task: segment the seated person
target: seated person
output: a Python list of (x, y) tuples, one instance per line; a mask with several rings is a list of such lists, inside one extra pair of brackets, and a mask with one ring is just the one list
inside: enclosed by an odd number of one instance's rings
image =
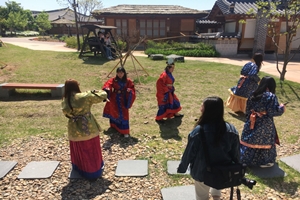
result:
[(105, 35), (100, 31), (98, 32), (98, 36), (100, 40), (101, 44), (103, 44), (103, 48), (104, 48), (107, 59), (112, 60), (113, 58), (111, 54), (111, 50), (109, 46), (108, 47), (106, 43), (108, 42), (104, 41), (107, 39), (103, 36)]

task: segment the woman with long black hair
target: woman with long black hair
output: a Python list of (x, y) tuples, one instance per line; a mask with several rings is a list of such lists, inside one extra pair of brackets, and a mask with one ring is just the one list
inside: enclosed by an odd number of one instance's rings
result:
[(118, 67), (116, 71), (116, 76), (110, 79), (103, 85), (102, 89), (107, 92), (109, 101), (107, 101), (103, 112), (103, 117), (110, 118), (110, 126), (118, 131), (121, 135), (125, 137), (129, 137), (130, 132), (129, 123), (129, 110), (132, 106), (136, 98), (136, 94), (134, 84), (132, 80), (127, 77), (126, 71), (124, 67)]
[(212, 165), (219, 164), (224, 165), (234, 163), (238, 163), (240, 158), (239, 149), (239, 139), (238, 132), (232, 124), (224, 121), (224, 103), (222, 99), (218, 97), (207, 97), (203, 102), (200, 109), (201, 115), (188, 137), (188, 143), (182, 156), (180, 164), (177, 170), (178, 173), (185, 173), (190, 164), (190, 172), (192, 177), (195, 181), (196, 200), (209, 200), (209, 191), (214, 200), (218, 200), (221, 196), (221, 192), (204, 184), (204, 173), (206, 173), (206, 167), (207, 167), (204, 155), (203, 147), (201, 145), (203, 141), (200, 132), (200, 128), (203, 128), (208, 149), (210, 164)]
[(275, 94), (276, 84), (274, 78), (265, 75), (262, 79), (258, 87), (249, 98), (247, 102), (246, 113), (246, 122), (245, 122), (241, 137), (241, 162), (249, 166), (273, 167), (277, 155), (275, 143), (279, 144), (279, 140), (274, 122), (273, 117), (282, 115), (285, 111), (285, 104), (279, 104), (277, 97)]
[(239, 81), (238, 81), (237, 85), (229, 89), (230, 95), (225, 104), (228, 107), (233, 111), (236, 112), (241, 112), (245, 113), (246, 109), (247, 100), (248, 98), (251, 94), (258, 86), (260, 79), (258, 75), (259, 71), (260, 71), (263, 60), (263, 56), (261, 53), (257, 53), (255, 54), (254, 54), (251, 61), (246, 63), (241, 70), (240, 75)]

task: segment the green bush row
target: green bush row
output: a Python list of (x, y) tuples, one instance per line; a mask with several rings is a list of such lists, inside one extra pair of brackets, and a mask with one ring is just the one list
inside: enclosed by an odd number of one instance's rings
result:
[(167, 42), (162, 42), (148, 41), (147, 43), (147, 47), (145, 51), (145, 53), (149, 55), (152, 54), (160, 54), (167, 55), (174, 54), (183, 56), (200, 57), (216, 57), (220, 56), (220, 55), (213, 46), (208, 44), (202, 43), (198, 43), (194, 44), (190, 43)]

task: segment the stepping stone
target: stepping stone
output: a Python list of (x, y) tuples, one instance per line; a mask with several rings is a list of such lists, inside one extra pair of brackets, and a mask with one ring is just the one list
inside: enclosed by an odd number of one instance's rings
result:
[(118, 162), (115, 175), (118, 176), (144, 176), (148, 175), (148, 160), (120, 160)]
[(256, 167), (249, 167), (250, 171), (251, 169), (252, 174), (261, 178), (275, 178), (282, 177), (286, 176), (286, 174), (280, 167), (279, 169), (278, 163), (275, 163), (273, 167), (266, 168)]
[(189, 166), (187, 170), (184, 174), (180, 173), (177, 173), (177, 169), (180, 163), (180, 161), (167, 161), (167, 170), (168, 174), (174, 174), (189, 175), (190, 173), (190, 169)]
[(69, 175), (69, 179), (83, 179), (85, 178), (81, 176), (78, 172), (78, 171), (72, 168), (70, 174)]
[(29, 163), (22, 169), (22, 170), (18, 177), (20, 179), (34, 179), (49, 178), (53, 173), (59, 164), (59, 161), (33, 161)]
[(168, 58), (166, 59), (173, 58), (174, 60), (175, 61), (184, 62), (184, 56), (177, 55), (173, 54), (170, 55), (165, 57)]
[(281, 158), (280, 160), (292, 168), (293, 168), (299, 172), (300, 172), (300, 161), (299, 163), (300, 158), (300, 154), (297, 155), (286, 157)]
[(164, 55), (162, 54), (151, 54), (150, 57), (152, 60), (163, 60), (164, 59)]
[(161, 189), (161, 192), (163, 200), (196, 200), (195, 193), (195, 189), (194, 185), (190, 185), (186, 186), (181, 186), (165, 188)]
[(8, 172), (12, 170), (17, 163), (16, 161), (0, 161), (0, 179), (2, 179)]

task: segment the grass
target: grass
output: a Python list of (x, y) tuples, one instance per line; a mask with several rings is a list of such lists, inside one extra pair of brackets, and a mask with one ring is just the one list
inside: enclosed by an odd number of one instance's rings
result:
[[(154, 61), (144, 57), (137, 57), (143, 68), (139, 64), (128, 59), (125, 67), (130, 78), (135, 81), (137, 92), (137, 98), (130, 112), (130, 121), (131, 135), (135, 140), (143, 145), (143, 149), (132, 147), (131, 151), (135, 152), (141, 158), (151, 158), (151, 162), (155, 162), (166, 171), (166, 164), (168, 160), (179, 160), (187, 142), (187, 136), (192, 129), (196, 119), (200, 114), (200, 104), (205, 97), (213, 95), (219, 96), (225, 101), (229, 95), (228, 89), (236, 84), (241, 67), (229, 64), (213, 63), (187, 60), (183, 63), (176, 63), (176, 67), (174, 72), (176, 93), (182, 104), (182, 111), (185, 115), (183, 119), (168, 120), (165, 125), (157, 125), (154, 120), (157, 110), (155, 82), (165, 66), (165, 61)], [(64, 83), (65, 79), (72, 78), (78, 80), (82, 91), (101, 88), (104, 82), (108, 79), (107, 75), (113, 70), (110, 77), (115, 75), (114, 67), (118, 65), (118, 61), (107, 61), (101, 57), (78, 59), (78, 53), (55, 52), (45, 51), (34, 51), (8, 44), (0, 49), (0, 62), (8, 65), (0, 68), (0, 83), (7, 82), (42, 83)], [(60, 109), (61, 100), (51, 98), (49, 91), (25, 90), (17, 90), (16, 94), (7, 99), (0, 99), (0, 145), (3, 149), (12, 142), (14, 138), (27, 138), (33, 135), (37, 135), (51, 138), (66, 137), (67, 130), (66, 126), (67, 122)], [(282, 145), (289, 146), (295, 150), (287, 153), (283, 152), (284, 156), (299, 153), (299, 143), (300, 83), (286, 81), (281, 85), (277, 77), (277, 95), (280, 102), (289, 101), (286, 112), (281, 116), (274, 118), (277, 129)], [(281, 167), (288, 175), (282, 179), (260, 179), (250, 174), (249, 178), (257, 180), (259, 184), (253, 188), (252, 192), (259, 195), (267, 187), (271, 187), (276, 190), (285, 193), (289, 196), (296, 192), (300, 182), (299, 173), (279, 161)], [(244, 118), (233, 113), (225, 107), (225, 119), (234, 124), (241, 135), (244, 122)], [(109, 127), (108, 119), (102, 117), (103, 104), (98, 104), (93, 107), (92, 111), (102, 128), (107, 131)], [(169, 185), (179, 185), (183, 179), (192, 179), (188, 177), (176, 176), (170, 176)], [(162, 170), (150, 166), (151, 176), (159, 176)], [(242, 187), (242, 191), (248, 191), (247, 187)], [(261, 77), (267, 74), (260, 72)]]

